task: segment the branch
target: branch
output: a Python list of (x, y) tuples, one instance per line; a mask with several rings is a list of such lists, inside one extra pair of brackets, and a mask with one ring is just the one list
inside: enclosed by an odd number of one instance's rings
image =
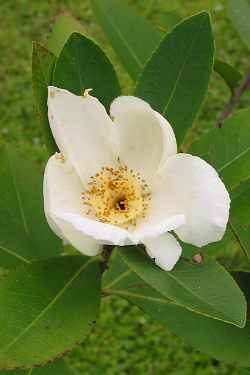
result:
[(225, 120), (233, 113), (234, 109), (238, 106), (242, 96), (248, 88), (250, 85), (250, 71), (249, 71), (241, 85), (235, 90), (231, 97), (229, 101), (226, 105), (224, 109), (220, 114), (216, 123), (216, 127), (221, 128)]

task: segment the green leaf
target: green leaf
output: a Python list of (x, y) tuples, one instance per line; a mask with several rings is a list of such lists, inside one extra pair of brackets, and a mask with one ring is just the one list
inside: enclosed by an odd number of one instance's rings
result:
[(32, 60), (32, 80), (34, 103), (39, 122), (41, 126), (42, 131), (49, 153), (52, 154), (58, 150), (51, 132), (49, 123), (48, 118), (47, 99), (48, 93), (48, 87), (51, 83), (53, 71), (56, 59), (54, 55), (49, 52), (46, 48), (35, 42), (33, 43)]
[[(231, 363), (236, 363), (242, 366), (250, 366), (249, 350), (250, 344), (250, 322), (248, 322), (246, 327), (242, 329), (230, 325), (218, 320), (212, 319), (185, 309), (171, 302), (167, 298), (145, 283), (145, 281), (123, 264), (119, 255), (115, 253), (111, 260), (109, 269), (104, 275), (103, 293), (120, 296), (139, 307), (162, 325), (185, 340), (197, 349), (215, 358)], [(123, 266), (123, 272), (118, 276), (115, 271), (116, 268), (122, 269)], [(215, 279), (215, 284), (220, 285)], [(214, 279), (211, 276), (210, 281)]]
[(144, 66), (151, 55), (153, 50), (158, 46), (162, 38), (161, 35), (149, 22), (132, 11), (127, 5), (120, 1), (114, 0), (91, 0), (92, 9), (98, 21), (105, 32), (112, 46), (133, 79), (136, 80), (141, 72)]
[(224, 80), (227, 84), (233, 93), (235, 89), (239, 87), (240, 83), (243, 79), (243, 75), (235, 68), (229, 64), (222, 61), (218, 59), (215, 59), (214, 65), (214, 69)]
[(120, 90), (118, 81), (113, 67), (106, 56), (98, 46), (93, 41), (82, 35), (77, 33), (73, 33), (65, 44), (56, 64), (54, 74), (53, 84), (58, 87), (66, 89), (78, 95), (83, 94), (84, 90), (91, 88), (93, 89), (93, 95), (99, 99), (104, 104), (107, 109), (109, 109), (110, 104), (114, 98), (120, 95)]
[[(189, 150), (190, 153), (201, 157), (214, 166), (222, 178), (230, 194), (232, 200), (230, 214), (229, 229), (238, 243), (240, 247), (250, 260), (250, 208), (249, 206), (250, 192), (250, 109), (246, 109), (238, 112), (226, 121), (221, 129), (214, 129), (194, 142)], [(211, 245), (212, 247), (216, 246), (218, 250), (223, 247), (223, 243), (218, 243), (218, 245)]]
[(249, 21), (250, 15), (250, 3), (246, 0), (229, 0), (229, 15), (232, 22), (235, 28), (246, 45), (250, 48), (250, 25)]
[(246, 302), (244, 296), (230, 275), (215, 260), (207, 260), (200, 264), (194, 264), (189, 261), (182, 260), (178, 262), (173, 271), (169, 272), (164, 271), (157, 267), (152, 260), (141, 251), (139, 247), (125, 247), (120, 249), (119, 253), (130, 269), (149, 285), (177, 305), (197, 313), (233, 324), (240, 327), (244, 327), (246, 316)]
[[(114, 50), (133, 80), (137, 80), (149, 58), (151, 57), (154, 51), (159, 45), (162, 39), (161, 33), (148, 21), (134, 12), (131, 8), (125, 5), (122, 1), (114, 0), (92, 0), (91, 4), (98, 21), (106, 34)], [(215, 59), (214, 69), (224, 80), (231, 90), (238, 86), (238, 82), (242, 79), (242, 75), (232, 66), (220, 60)], [(181, 21), (181, 17), (177, 11), (171, 11), (160, 14), (160, 24), (159, 29), (165, 32), (171, 29)]]
[(208, 87), (209, 79), (213, 65), (213, 60), (214, 46), (212, 32), (208, 13), (203, 12), (184, 21), (165, 37), (158, 48), (154, 53), (144, 69), (137, 86), (135, 94), (150, 103), (154, 109), (163, 114), (173, 126), (178, 142), (181, 143), (187, 131), (192, 124), (204, 99)]
[(249, 205), (250, 199), (250, 180), (249, 182), (249, 188), (243, 192), (234, 199), (232, 201), (230, 213), (230, 227), (240, 246), (243, 251), (250, 261), (250, 203)]
[(45, 218), (43, 204), (42, 181), (42, 174), (38, 169), (36, 165), (31, 162), (26, 160), (10, 146), (0, 149), (0, 156), (1, 160), (0, 167), (0, 209), (1, 213), (0, 218), (0, 267), (9, 267), (28, 263), (32, 260), (49, 258), (58, 255), (60, 251), (61, 243), (50, 229)]
[(57, 57), (59, 57), (61, 51), (64, 45), (72, 33), (77, 32), (82, 34), (84, 33), (84, 29), (82, 25), (74, 18), (70, 15), (66, 14), (60, 14), (56, 19), (54, 24), (52, 28), (52, 31), (48, 38), (47, 43), (48, 49)]
[(11, 373), (8, 371), (0, 371), (0, 375), (51, 375), (76, 375), (76, 373), (71, 369), (66, 364), (63, 360), (57, 360), (52, 363), (44, 367), (25, 370), (13, 371)]
[(70, 350), (78, 343), (82, 341), (94, 322), (98, 313), (100, 298), (100, 273), (97, 259), (80, 256), (66, 256), (43, 261), (26, 266), (20, 267), (15, 271), (10, 273), (0, 284), (0, 303), (1, 307), (0, 316), (0, 369), (28, 368), (38, 365), (45, 364)]
[(201, 137), (195, 142), (193, 144), (189, 150), (190, 153), (201, 157), (213, 165), (222, 178), (230, 192), (236, 189), (242, 182), (250, 177), (250, 109), (242, 110), (225, 121), (222, 129), (214, 129), (207, 134)]

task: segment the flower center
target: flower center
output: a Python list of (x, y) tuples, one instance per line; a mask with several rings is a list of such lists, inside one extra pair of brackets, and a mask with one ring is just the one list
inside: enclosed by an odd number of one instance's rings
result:
[(137, 225), (138, 221), (145, 218), (149, 207), (149, 203), (151, 199), (149, 188), (145, 181), (138, 172), (136, 172), (124, 165), (116, 169), (109, 167), (104, 167), (97, 173), (91, 177), (86, 189), (82, 194), (82, 200), (84, 205), (88, 207), (87, 214), (93, 218), (97, 219), (102, 222), (119, 226), (128, 229)]

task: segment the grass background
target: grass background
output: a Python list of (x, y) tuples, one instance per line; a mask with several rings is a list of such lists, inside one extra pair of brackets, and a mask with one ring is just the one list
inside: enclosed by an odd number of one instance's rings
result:
[[(132, 82), (122, 68), (110, 48), (91, 11), (88, 0), (42, 0), (38, 1), (26, 0), (0, 0), (0, 48), (1, 54), (0, 77), (0, 143), (12, 142), (29, 157), (43, 164), (46, 159), (46, 153), (37, 122), (33, 112), (31, 84), (31, 40), (45, 40), (53, 18), (60, 11), (69, 11), (82, 22), (87, 32), (99, 41), (115, 65), (125, 94), (132, 92)], [(198, 352), (154, 322), (147, 316), (124, 301), (115, 299), (107, 299), (101, 309), (100, 319), (92, 335), (79, 347), (67, 357), (67, 361), (81, 374), (98, 375), (134, 374), (153, 375), (163, 374), (174, 375), (240, 375), (241, 371), (230, 365), (226, 365)], [(234, 30), (227, 17), (226, 2), (213, 0), (146, 0), (131, 0), (127, 1), (141, 14), (145, 16), (157, 26), (161, 25), (160, 14), (166, 11), (177, 10), (184, 17), (205, 9), (211, 11), (216, 44), (216, 55), (224, 60), (233, 64), (244, 73), (248, 67), (249, 53)], [(220, 78), (214, 72), (207, 97), (200, 115), (193, 128), (193, 135), (196, 136), (214, 126), (216, 116), (228, 99), (230, 93)], [(240, 103), (244, 107), (249, 105), (250, 97), (247, 93)]]

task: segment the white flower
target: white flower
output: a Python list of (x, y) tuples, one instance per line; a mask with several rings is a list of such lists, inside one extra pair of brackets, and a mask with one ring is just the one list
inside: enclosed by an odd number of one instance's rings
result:
[(46, 167), (44, 179), (44, 200), (46, 217), (53, 231), (61, 238), (71, 244), (82, 253), (91, 256), (99, 253), (103, 244), (119, 245), (144, 244), (147, 252), (163, 270), (171, 270), (181, 256), (181, 246), (170, 231), (174, 231), (182, 241), (201, 247), (211, 242), (220, 240), (224, 234), (229, 214), (230, 200), (227, 190), (214, 169), (200, 158), (186, 154), (178, 154), (175, 136), (170, 124), (144, 101), (135, 97), (118, 97), (111, 106), (111, 119), (107, 114), (101, 103), (91, 95), (77, 96), (65, 90), (49, 86), (48, 106), (50, 126), (60, 152), (50, 158)]

